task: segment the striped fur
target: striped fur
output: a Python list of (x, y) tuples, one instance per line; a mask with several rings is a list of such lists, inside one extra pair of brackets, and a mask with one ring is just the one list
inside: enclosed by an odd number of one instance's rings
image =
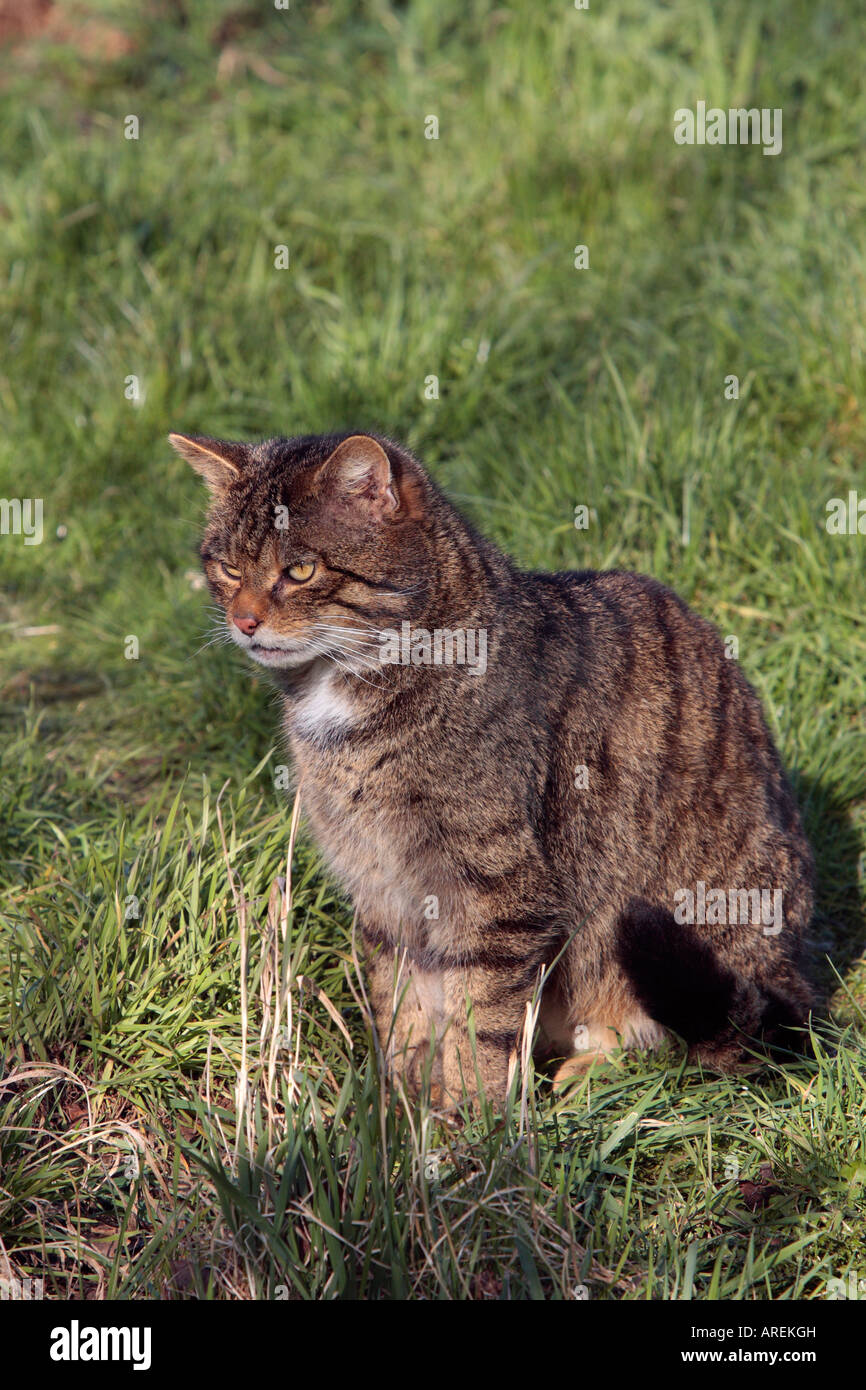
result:
[[(754, 693), (712, 627), (656, 580), (623, 572), (524, 573), (465, 521), (406, 449), (377, 435), (281, 439), (247, 446), (173, 435), (174, 446), (204, 475), (213, 499), (201, 554), (210, 586), (239, 645), (250, 645), (232, 622), (241, 613), (277, 644), (273, 677), (283, 696), (285, 728), (302, 781), (302, 804), (325, 856), (357, 908), (373, 1006), (390, 1063), (413, 1086), (427, 1073), (439, 1095), (453, 1100), (480, 1083), (497, 1099), (505, 1092), (509, 1060), (541, 972), (560, 957), (546, 984), (540, 1017), (542, 1046), (566, 1060), (565, 1075), (615, 1045), (654, 1046), (673, 1031), (711, 1066), (736, 1066), (743, 1040), (805, 1022), (813, 999), (801, 956), (812, 909), (812, 860), (790, 789)], [(379, 664), (377, 634), (406, 620), (416, 629), (486, 629), (486, 674), (458, 666)], [(718, 888), (781, 890), (785, 918), (778, 932), (752, 923), (681, 926), (673, 916), (678, 894), (700, 881)], [(318, 569), (307, 585), (288, 581), (287, 567), (313, 558)], [(477, 1045), (477, 1078), (470, 1049), (470, 1006)], [(229, 584), (223, 563), (242, 573)]]

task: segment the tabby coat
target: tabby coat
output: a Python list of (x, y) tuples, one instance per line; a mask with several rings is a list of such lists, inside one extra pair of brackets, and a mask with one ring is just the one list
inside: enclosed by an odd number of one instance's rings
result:
[[(372, 1007), (389, 1064), (413, 1090), (427, 1075), (437, 1097), (450, 1103), (479, 1088), (500, 1101), (508, 1088), (509, 1063), (539, 979), (544, 978), (538, 1047), (564, 1060), (564, 1077), (617, 1045), (654, 1047), (672, 1032), (687, 1041), (696, 1057), (719, 1069), (736, 1065), (744, 1041), (806, 1022), (812, 998), (800, 955), (813, 904), (811, 855), (790, 790), (755, 694), (711, 627), (658, 581), (625, 572), (524, 573), (469, 525), (405, 448), (377, 435), (332, 435), (241, 444), (175, 434), (170, 441), (209, 484), (211, 504), (201, 552), (209, 586), (239, 647), (271, 671), (283, 697), (285, 727), (300, 777), (302, 804), (326, 858), (357, 908)], [(486, 664), (432, 662), (422, 635), (440, 630), (486, 638)], [(383, 662), (383, 632), (410, 633), (399, 658)], [(780, 909), (774, 917), (733, 910), (761, 895)]]

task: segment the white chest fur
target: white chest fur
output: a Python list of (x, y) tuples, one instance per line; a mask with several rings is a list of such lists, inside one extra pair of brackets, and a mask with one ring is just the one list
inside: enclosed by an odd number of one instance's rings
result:
[(291, 731), (302, 738), (311, 739), (326, 738), (331, 734), (350, 725), (356, 717), (351, 703), (340, 689), (333, 671), (328, 670), (315, 678), (301, 697), (293, 704), (289, 717)]

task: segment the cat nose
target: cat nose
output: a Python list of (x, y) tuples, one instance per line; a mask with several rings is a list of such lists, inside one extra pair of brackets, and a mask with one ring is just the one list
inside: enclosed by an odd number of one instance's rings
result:
[(260, 620), (254, 615), (250, 613), (244, 614), (232, 614), (232, 621), (237, 628), (245, 635), (252, 635), (260, 624)]

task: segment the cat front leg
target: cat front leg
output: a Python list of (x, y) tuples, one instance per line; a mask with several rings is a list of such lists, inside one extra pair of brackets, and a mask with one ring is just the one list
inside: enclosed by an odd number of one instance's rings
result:
[(502, 1104), (507, 1094), (512, 1057), (516, 1055), (527, 1016), (526, 1007), (540, 978), (549, 948), (536, 928), (534, 949), (516, 959), (475, 965), (447, 972), (445, 979), (445, 1000), (449, 1023), (441, 1048), (443, 1101), (454, 1106), (467, 1096), (475, 1103), (481, 1090), (491, 1102)]
[(434, 1100), (441, 1097), (442, 1065), (437, 1046), (445, 1030), (444, 1009), (444, 985), (440, 974), (419, 970), (404, 947), (394, 945), (385, 933), (369, 923), (361, 923), (361, 929), (368, 994), (383, 1055), (390, 1079), (400, 1078), (411, 1096), (418, 1096), (426, 1075), (429, 1079)]

